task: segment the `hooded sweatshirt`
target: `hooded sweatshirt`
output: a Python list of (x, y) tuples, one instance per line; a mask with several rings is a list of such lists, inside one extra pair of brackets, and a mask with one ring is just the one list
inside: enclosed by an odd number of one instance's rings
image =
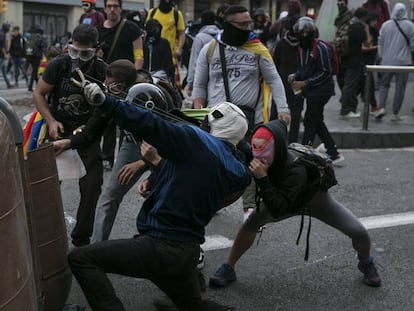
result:
[[(381, 27), (378, 40), (379, 49), (379, 53), (382, 58), (381, 65), (396, 65), (398, 66), (411, 65), (412, 61), (411, 51), (414, 51), (414, 24), (407, 19), (407, 15), (406, 6), (401, 3), (397, 3), (393, 8), (391, 16), (392, 19), (385, 22)], [(406, 40), (399, 30), (395, 22), (397, 21), (401, 29), (409, 40), (409, 47)]]
[(200, 52), (204, 45), (211, 41), (216, 34), (220, 32), (220, 29), (215, 25), (206, 25), (201, 28), (199, 32), (196, 36), (194, 40), (191, 48), (191, 52), (188, 70), (187, 81), (188, 86), (189, 86), (191, 90), (193, 86), (195, 70), (198, 56)]
[(300, 16), (301, 12), (301, 2), (298, 0), (289, 0), (287, 5), (288, 7), (288, 13), (286, 17), (279, 19), (273, 23), (269, 30), (270, 34), (274, 35), (278, 35), (279, 33), (283, 38), (284, 32), (290, 27), (284, 27), (284, 22), (294, 16)]
[[(122, 128), (129, 131), (139, 139), (143, 139), (155, 147), (160, 155), (164, 159), (157, 168), (157, 175), (149, 193), (142, 206), (137, 217), (137, 228), (140, 234), (163, 239), (200, 244), (204, 243), (204, 229), (219, 208), (223, 207), (224, 201), (235, 193), (240, 193), (251, 183), (251, 175), (243, 161), (236, 156), (235, 147), (228, 142), (215, 137), (195, 126), (171, 122), (163, 119), (151, 111), (111, 97), (107, 96), (101, 108), (104, 113), (112, 115), (115, 123)], [(230, 123), (230, 127), (239, 125)], [(240, 113), (234, 112), (238, 117)]]
[(288, 152), (287, 143), (287, 128), (284, 122), (279, 120), (273, 120), (261, 126), (267, 128), (272, 132), (274, 140), (274, 163), (269, 167), (268, 176), (256, 180), (259, 189), (258, 193), (259, 197), (263, 199), (264, 204), (274, 218), (278, 218), (296, 213), (303, 208), (313, 195), (307, 194), (307, 173), (305, 167), (293, 161), (293, 156)]

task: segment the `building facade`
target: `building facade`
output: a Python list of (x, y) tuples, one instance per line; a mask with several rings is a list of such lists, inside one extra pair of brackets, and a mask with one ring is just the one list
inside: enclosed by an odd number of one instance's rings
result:
[[(81, 0), (7, 0), (7, 10), (4, 12), (0, 12), (0, 23), (9, 22), (12, 26), (19, 25), (23, 32), (31, 31), (35, 25), (42, 25), (49, 42), (52, 43), (69, 31), (71, 32), (78, 23), (80, 15), (84, 12), (81, 6)], [(201, 13), (205, 10), (209, 9), (215, 11), (222, 3), (233, 4), (239, 4), (246, 7), (252, 12), (257, 8), (263, 8), (268, 11), (272, 20), (275, 20), (281, 11), (287, 10), (287, 4), (288, 0), (228, 0), (224, 1), (220, 0), (175, 0), (175, 2), (183, 13), (185, 21), (193, 21), (200, 17)], [(324, 7), (329, 2), (334, 2), (334, 0), (301, 0), (302, 6), (302, 14), (317, 17), (320, 9)], [(123, 9), (125, 12), (144, 8), (148, 9), (158, 5), (159, 0), (123, 0)], [(409, 18), (414, 19), (414, 0), (402, 0), (407, 6)], [(349, 0), (350, 7), (356, 7), (362, 4), (366, 0)], [(104, 0), (97, 0), (97, 8), (103, 10), (104, 4)], [(389, 0), (391, 8), (398, 0)], [(328, 16), (336, 15), (336, 7), (334, 12)]]

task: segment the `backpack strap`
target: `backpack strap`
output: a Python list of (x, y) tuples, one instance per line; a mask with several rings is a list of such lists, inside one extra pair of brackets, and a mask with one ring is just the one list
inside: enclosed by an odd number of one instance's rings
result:
[(219, 43), (219, 49), (221, 65), (222, 72), (224, 85), (225, 87), (226, 98), (227, 102), (232, 102), (231, 99), (229, 87), (229, 85), (227, 73), (227, 68), (225, 58), (225, 54), (224, 45)]
[[(174, 7), (174, 13), (175, 27), (177, 28), (179, 16), (178, 17), (178, 12)], [(154, 18), (154, 16), (156, 12), (156, 10), (159, 8), (155, 8), (151, 10), (150, 14), (150, 18)]]
[(212, 39), (209, 44), (209, 46), (207, 52), (207, 59), (209, 65), (211, 62), (212, 57), (214, 52), (215, 46), (217, 41), (214, 39)]
[(110, 58), (111, 57), (114, 50), (116, 44), (119, 38), (120, 33), (123, 27), (126, 22), (126, 19), (122, 19), (119, 25), (118, 26), (117, 30), (114, 37), (114, 41), (113, 41), (110, 49), (108, 54), (106, 58), (106, 61), (109, 62)]
[(405, 39), (405, 40), (407, 44), (407, 46), (410, 46), (410, 42), (408, 37), (407, 36), (401, 28), (397, 20), (395, 19), (392, 20), (395, 22), (395, 23), (398, 29)]

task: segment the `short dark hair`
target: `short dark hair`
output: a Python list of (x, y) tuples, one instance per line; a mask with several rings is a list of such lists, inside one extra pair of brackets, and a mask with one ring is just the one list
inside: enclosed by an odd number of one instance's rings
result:
[(93, 26), (88, 24), (81, 24), (77, 26), (76, 26), (74, 30), (73, 31), (72, 40), (86, 45), (91, 43), (95, 46), (99, 45), (98, 44), (98, 33), (97, 28)]
[(125, 83), (129, 86), (128, 87), (136, 83), (137, 77), (137, 72), (134, 65), (130, 60), (126, 59), (118, 59), (111, 63), (108, 67), (106, 71), (106, 76), (109, 77), (114, 78), (117, 82), (121, 82)]
[(230, 6), (227, 4), (223, 4), (221, 5), (217, 8), (216, 15), (219, 16), (221, 15), (219, 14), (224, 14), (224, 13)]
[(203, 11), (201, 15), (201, 25), (205, 26), (206, 25), (214, 25), (216, 18), (216, 16), (214, 12), (210, 10), (205, 10), (207, 11)]
[[(120, 7), (122, 8), (122, 0), (117, 0)], [(106, 7), (107, 1), (109, 0), (104, 0), (104, 7)]]
[(246, 7), (238, 5), (231, 5), (224, 13), (224, 17), (226, 20), (229, 16), (234, 15), (239, 13), (243, 13), (248, 12), (248, 9)]
[(358, 7), (355, 11), (353, 15), (359, 19), (364, 19), (366, 18), (368, 14), (368, 10), (366, 8), (362, 7)]

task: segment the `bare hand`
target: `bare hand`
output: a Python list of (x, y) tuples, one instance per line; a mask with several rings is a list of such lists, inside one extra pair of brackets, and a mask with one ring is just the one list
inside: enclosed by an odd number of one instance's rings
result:
[(295, 81), (297, 80), (291, 82), (292, 89), (295, 91), (298, 91), (304, 88), (305, 86), (305, 81)]
[(55, 120), (51, 121), (53, 122), (48, 123), (49, 133), (50, 137), (55, 140), (60, 139), (61, 137), (58, 132), (63, 133), (64, 131), (64, 127), (62, 123)]
[(145, 167), (145, 162), (141, 160), (138, 160), (138, 161), (124, 165), (119, 171), (117, 174), (117, 179), (120, 185), (125, 185), (129, 184), (131, 180), (139, 170)]
[(146, 198), (149, 192), (151, 186), (149, 181), (147, 179), (140, 182), (139, 183), (137, 189), (138, 189), (138, 193), (143, 197)]
[(249, 168), (254, 177), (258, 179), (262, 178), (267, 176), (267, 172), (269, 167), (269, 165), (262, 161), (256, 158), (254, 158), (250, 163)]
[(151, 164), (151, 165), (156, 166), (158, 165), (162, 158), (159, 155), (156, 148), (144, 141), (142, 141), (140, 148), (141, 154), (143, 158), (144, 159)]
[(69, 148), (71, 146), (71, 142), (70, 139), (60, 139), (62, 140), (57, 140), (52, 142), (53, 146), (56, 156), (60, 154), (65, 150)]
[(286, 124), (287, 125), (291, 124), (290, 123), (290, 114), (288, 113), (280, 112), (282, 113), (278, 113), (278, 119), (284, 121)]

